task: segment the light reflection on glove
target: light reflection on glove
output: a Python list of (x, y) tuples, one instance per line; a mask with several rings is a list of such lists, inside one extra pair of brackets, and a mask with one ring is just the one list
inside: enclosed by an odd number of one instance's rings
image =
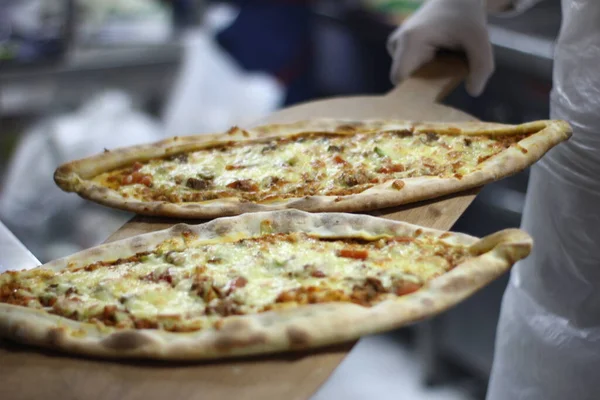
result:
[(476, 96), (481, 94), (490, 76), (494, 70), (494, 62), (492, 50), (486, 26), (486, 10), (483, 0), (429, 0), (413, 15), (408, 19), (389, 37), (387, 47), (393, 61), (390, 78), (396, 84), (405, 79), (421, 66), (434, 58), (437, 51), (441, 49), (454, 50), (461, 50), (467, 54), (470, 72), (466, 82), (466, 88), (469, 94)]

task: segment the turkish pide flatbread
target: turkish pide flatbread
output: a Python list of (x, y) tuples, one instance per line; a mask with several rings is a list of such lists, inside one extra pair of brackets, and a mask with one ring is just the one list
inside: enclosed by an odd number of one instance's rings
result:
[(506, 271), (517, 261), (527, 256), (532, 248), (531, 237), (519, 230), (505, 230), (481, 239), (457, 233), (439, 231), (371, 216), (336, 213), (310, 213), (294, 210), (254, 213), (219, 219), (200, 225), (177, 225), (167, 230), (142, 235), (96, 247), (33, 269), (0, 273), (0, 337), (70, 353), (108, 358), (144, 358), (170, 360), (198, 360), (306, 349), (352, 340), (361, 336), (395, 328), (435, 315), (461, 301)]
[(571, 129), (565, 121), (539, 121), (518, 125), (507, 125), (477, 122), (457, 123), (422, 123), (402, 121), (354, 121), (317, 119), (289, 124), (263, 126), (248, 130), (233, 128), (226, 134), (177, 137), (157, 143), (107, 151), (99, 155), (65, 164), (55, 171), (55, 180), (62, 189), (102, 204), (140, 214), (186, 218), (210, 218), (260, 211), (270, 211), (291, 208), (314, 212), (357, 212), (389, 207), (437, 197), (479, 186), (516, 173), (536, 162), (549, 149), (570, 137)]

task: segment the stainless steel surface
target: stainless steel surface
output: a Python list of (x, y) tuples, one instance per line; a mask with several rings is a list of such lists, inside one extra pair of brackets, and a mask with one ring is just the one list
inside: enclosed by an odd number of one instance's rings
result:
[(554, 42), (558, 35), (561, 23), (561, 10), (559, 1), (547, 0), (520, 15), (512, 17), (489, 17), (489, 29), (490, 39), (494, 47), (497, 64), (513, 68), (536, 76), (540, 78), (551, 79), (552, 73), (552, 65), (554, 50)]
[(183, 54), (182, 44), (177, 40), (166, 44), (113, 47), (81, 48), (73, 48), (62, 63), (56, 65), (31, 67), (11, 68), (0, 72), (0, 78), (5, 82), (17, 82), (33, 77), (52, 76), (101, 70), (120, 69), (130, 67), (141, 68), (152, 65), (163, 64), (178, 64)]
[(46, 66), (0, 71), (0, 108), (2, 116), (19, 116), (40, 115), (67, 110), (76, 107), (91, 96), (107, 88), (118, 88), (131, 94), (142, 104), (162, 100), (169, 91), (181, 60), (183, 52), (182, 46), (176, 42), (164, 45), (117, 48), (102, 48), (72, 51), (63, 63), (53, 66)]
[(39, 265), (39, 262), (36, 258), (12, 233), (0, 220), (0, 272), (4, 272), (8, 270), (13, 270), (30, 269)]

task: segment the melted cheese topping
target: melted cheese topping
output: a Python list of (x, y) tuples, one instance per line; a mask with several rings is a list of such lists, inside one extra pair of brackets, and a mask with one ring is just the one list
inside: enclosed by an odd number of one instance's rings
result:
[(148, 201), (195, 202), (227, 197), (235, 197), (251, 201), (266, 201), (311, 195), (329, 195), (338, 196), (358, 193), (383, 182), (425, 176), (454, 177), (458, 179), (477, 170), (482, 162), (519, 141), (522, 137), (512, 136), (493, 138), (486, 136), (465, 137), (457, 135), (413, 134), (408, 131), (386, 131), (347, 136), (308, 133), (289, 138), (273, 139), (269, 142), (232, 144), (178, 155), (169, 159), (158, 159), (102, 174), (94, 178), (95, 182), (118, 191), (125, 197)]
[(158, 328), (173, 331), (187, 331), (201, 329), (228, 315), (256, 313), (284, 307), (293, 307), (308, 303), (343, 301), (369, 306), (392, 296), (400, 296), (417, 290), (426, 282), (446, 272), (468, 257), (468, 249), (461, 246), (452, 246), (425, 234), (412, 238), (387, 238), (369, 241), (359, 239), (331, 240), (296, 233), (292, 234), (269, 234), (258, 237), (211, 244), (175, 239), (165, 241), (152, 252), (138, 254), (128, 259), (96, 263), (81, 267), (71, 267), (58, 272), (42, 269), (0, 274), (0, 302), (42, 309), (67, 318), (120, 328)]

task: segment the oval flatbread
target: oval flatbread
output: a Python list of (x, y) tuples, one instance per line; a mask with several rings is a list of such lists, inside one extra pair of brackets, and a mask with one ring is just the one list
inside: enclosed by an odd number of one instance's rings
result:
[(527, 234), (518, 230), (506, 230), (481, 239), (462, 234), (439, 231), (370, 216), (337, 213), (314, 214), (293, 210), (257, 213), (218, 219), (202, 225), (177, 225), (172, 228), (99, 246), (30, 270), (0, 273), (0, 336), (21, 342), (71, 353), (111, 358), (146, 358), (172, 360), (221, 358), (310, 348), (353, 340), (361, 336), (396, 328), (434, 315), (461, 301), (506, 271), (518, 260), (529, 254), (533, 242)]
[(280, 125), (268, 125), (248, 130), (233, 128), (226, 134), (177, 137), (157, 143), (120, 149), (63, 165), (55, 173), (55, 180), (62, 189), (102, 204), (140, 214), (188, 218), (210, 218), (259, 211), (269, 211), (291, 208), (314, 212), (331, 211), (344, 212), (369, 210), (394, 206), (436, 197), (476, 187), (518, 172), (534, 163), (547, 151), (571, 135), (571, 129), (565, 121), (540, 121), (519, 125), (507, 125), (477, 122), (467, 123), (416, 123), (404, 121), (348, 121), (324, 119)]

